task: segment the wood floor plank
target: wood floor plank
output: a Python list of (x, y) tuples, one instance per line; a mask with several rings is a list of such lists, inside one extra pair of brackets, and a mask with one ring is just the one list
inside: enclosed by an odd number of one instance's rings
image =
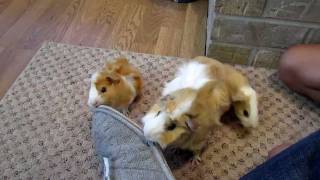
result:
[(97, 40), (99, 36), (103, 31), (105, 27), (105, 24), (108, 24), (110, 20), (110, 14), (103, 15), (110, 9), (108, 8), (113, 6), (110, 3), (110, 1), (92, 0), (85, 0), (82, 4), (80, 9), (76, 17), (71, 24), (62, 40), (63, 42), (89, 46), (95, 46)]
[(135, 43), (138, 45), (135, 47), (135, 51), (140, 52), (148, 53), (152, 53), (153, 52), (158, 40), (158, 36), (160, 31), (161, 25), (164, 20), (164, 16), (163, 7), (164, 6), (157, 2), (159, 1), (147, 1), (149, 2), (143, 5), (147, 8), (145, 8), (145, 11), (142, 18), (142, 21), (137, 31), (135, 38)]
[(11, 2), (12, 4), (12, 0), (0, 0), (0, 13), (2, 13), (2, 11), (6, 9), (10, 4)]
[(105, 5), (99, 15), (99, 23), (104, 24), (102, 28), (101, 27), (102, 31), (98, 34), (97, 33), (97, 38), (95, 44), (96, 47), (107, 48), (112, 48), (112, 32), (115, 27), (115, 26), (120, 20), (120, 15), (124, 10), (125, 8), (123, 0), (109, 0)]
[[(4, 35), (19, 18), (25, 13), (28, 8), (32, 7), (35, 1), (29, 1), (13, 0), (9, 2), (11, 3), (4, 1), (1, 2), (1, 6), (0, 21), (0, 37)], [(2, 8), (6, 8), (4, 9), (2, 9)]]
[(159, 34), (158, 40), (155, 48), (153, 53), (156, 54), (170, 56), (177, 56), (180, 54), (180, 50), (179, 45), (181, 44), (183, 29), (179, 29), (171, 27), (161, 27)]
[(185, 16), (183, 32), (179, 56), (184, 57), (193, 57), (201, 55), (205, 55), (205, 51), (206, 33), (206, 25), (207, 20), (206, 16), (207, 12), (202, 10), (207, 7), (207, 2), (203, 0), (200, 0), (198, 4), (192, 6), (189, 4), (187, 9), (186, 12), (186, 16)]
[[(169, 3), (167, 0), (167, 5), (166, 3), (163, 7), (163, 19), (161, 25), (161, 26), (170, 27), (176, 27), (183, 28), (187, 8), (189, 5), (190, 4), (182, 3), (173, 3), (169, 1)], [(192, 5), (194, 4), (193, 2)], [(198, 3), (197, 1), (196, 3)]]
[(0, 97), (3, 97), (5, 93), (18, 76), (28, 63), (34, 54), (36, 50), (17, 49), (13, 48), (4, 48), (0, 53), (0, 57), (9, 59), (11, 60), (7, 62), (6, 66), (0, 66)]
[[(54, 0), (50, 5), (49, 7), (39, 18), (35, 20), (33, 25), (24, 32), (22, 36), (17, 43), (16, 48), (37, 49), (40, 47), (42, 42), (47, 41), (54, 40), (57, 34), (63, 34), (63, 30), (67, 24), (70, 24), (70, 19), (67, 19), (63, 16), (65, 12), (68, 7), (72, 2), (72, 0)], [(57, 17), (56, 14), (60, 14)]]
[(135, 38), (138, 29), (142, 21), (143, 15), (145, 11), (145, 7), (144, 6), (137, 3), (135, 4), (126, 4), (124, 9), (120, 15), (119, 20), (115, 25), (112, 32), (111, 38), (112, 48), (122, 50), (128, 50), (135, 49), (136, 45)]
[(0, 0), (0, 99), (26, 65), (35, 51), (46, 41), (53, 41), (88, 46), (134, 51), (144, 53), (153, 53), (172, 56), (191, 57), (204, 54), (205, 49), (206, 17), (208, 3), (207, 0), (199, 0), (195, 2), (186, 4), (175, 3), (170, 0), (61, 0)]
[(20, 20), (16, 21), (0, 39), (0, 45), (5, 46), (15, 46), (15, 45), (19, 46), (20, 45), (16, 44), (19, 40), (24, 34), (24, 32), (28, 30), (34, 23), (47, 9), (50, 5), (53, 0), (38, 0), (29, 8), (27, 10), (19, 19)]

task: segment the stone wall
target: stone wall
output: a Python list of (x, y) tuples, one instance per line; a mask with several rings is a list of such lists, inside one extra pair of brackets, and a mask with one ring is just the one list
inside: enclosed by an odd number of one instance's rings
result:
[(259, 67), (265, 67), (274, 68), (277, 66), (279, 58), (285, 49), (293, 45), (299, 44), (320, 43), (320, 0), (211, 0), (209, 9), (208, 38), (210, 38), (207, 42), (207, 55), (218, 59), (225, 62), (251, 65)]

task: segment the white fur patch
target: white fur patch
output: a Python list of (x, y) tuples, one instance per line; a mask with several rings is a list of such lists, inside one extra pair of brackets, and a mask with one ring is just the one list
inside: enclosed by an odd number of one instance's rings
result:
[(172, 112), (170, 118), (167, 113), (162, 111), (159, 114), (159, 111), (152, 111), (148, 113), (142, 118), (142, 122), (144, 123), (144, 129), (143, 127), (144, 135), (147, 139), (148, 139), (152, 141), (158, 142), (163, 149), (167, 145), (162, 144), (159, 141), (160, 137), (161, 139), (161, 134), (164, 133), (165, 129), (165, 123), (170, 119), (174, 119), (177, 117), (181, 116), (181, 115), (189, 110), (191, 106), (194, 99), (194, 97), (189, 97), (179, 104), (177, 108)]
[[(163, 97), (172, 93), (178, 90), (186, 88), (191, 88), (197, 90), (204, 86), (207, 82), (211, 80), (208, 75), (207, 66), (198, 62), (193, 61), (183, 65), (179, 68), (177, 73), (174, 79), (168, 83), (166, 85), (162, 93)], [(152, 111), (146, 114), (142, 119), (144, 126), (144, 135), (150, 140), (158, 142), (162, 134), (165, 130), (165, 123), (169, 118), (174, 119), (189, 110), (195, 97), (191, 96), (192, 97), (187, 97), (184, 101), (180, 102), (176, 109), (172, 113), (170, 118), (167, 113), (163, 112), (162, 111), (159, 115), (158, 112)]]
[(161, 134), (165, 129), (165, 123), (168, 118), (169, 118), (165, 112), (161, 112), (159, 115), (158, 112), (148, 112), (142, 119), (143, 124), (144, 122), (143, 132), (144, 130), (144, 136), (150, 140), (155, 141), (156, 141), (160, 138)]
[(124, 82), (126, 82), (126, 83), (130, 88), (132, 92), (133, 95), (131, 99), (129, 104), (131, 104), (137, 95), (136, 88), (135, 90), (134, 84), (134, 80), (132, 76), (127, 76), (123, 78)]
[(97, 104), (101, 103), (103, 101), (99, 94), (99, 92), (97, 90), (95, 86), (95, 82), (96, 82), (98, 76), (98, 72), (97, 72), (93, 74), (91, 78), (91, 83), (89, 92), (88, 103), (89, 106), (95, 106)]
[(184, 102), (180, 103), (176, 109), (172, 112), (172, 117), (170, 118), (175, 119), (177, 117), (178, 117), (185, 113), (191, 108), (193, 100), (194, 100), (194, 97), (189, 97), (191, 98), (186, 99)]
[(187, 88), (199, 89), (200, 88), (210, 80), (207, 70), (207, 66), (198, 62), (193, 61), (188, 63), (184, 64), (179, 68), (177, 73), (175, 79), (174, 79), (168, 83), (166, 85), (162, 93), (162, 96), (165, 96), (171, 93), (180, 89)]
[(92, 74), (91, 79), (91, 83), (95, 83), (98, 77), (99, 72), (95, 72), (97, 73)]
[(249, 86), (245, 86), (240, 89), (246, 96), (249, 96), (250, 100), (249, 99), (250, 108), (250, 112), (248, 120), (250, 122), (246, 122), (248, 123), (251, 125), (249, 126), (256, 127), (258, 124), (258, 107), (257, 96), (255, 90)]

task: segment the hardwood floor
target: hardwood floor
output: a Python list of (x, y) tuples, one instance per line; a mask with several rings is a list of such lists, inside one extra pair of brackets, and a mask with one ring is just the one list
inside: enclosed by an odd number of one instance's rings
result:
[(199, 0), (193, 3), (185, 4), (179, 4), (175, 3), (170, 0), (0, 0), (0, 99), (4, 95), (7, 90), (27, 64), (36, 51), (44, 41), (51, 41), (95, 47), (110, 48), (139, 52), (173, 56), (188, 57), (193, 57), (197, 55), (203, 55), (205, 52), (207, 9), (208, 4), (207, 0)]

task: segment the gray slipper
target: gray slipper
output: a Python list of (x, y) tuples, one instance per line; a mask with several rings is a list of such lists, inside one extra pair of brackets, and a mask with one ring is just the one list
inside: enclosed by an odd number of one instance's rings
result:
[(100, 106), (95, 111), (92, 118), (92, 130), (91, 130), (94, 141), (97, 154), (98, 154), (103, 162), (104, 175), (104, 179), (122, 179), (129, 180), (134, 179), (145, 180), (175, 179), (165, 160), (160, 147), (152, 143), (148, 143), (144, 137), (141, 129), (126, 117), (112, 108), (105, 106)]

